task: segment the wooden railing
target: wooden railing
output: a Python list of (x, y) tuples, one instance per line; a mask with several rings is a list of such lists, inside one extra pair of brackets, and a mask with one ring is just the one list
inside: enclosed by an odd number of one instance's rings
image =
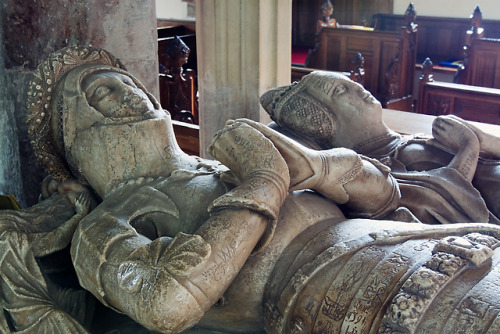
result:
[[(435, 16), (417, 16), (416, 21), (418, 25), (418, 39), (416, 49), (417, 63), (422, 63), (428, 56), (436, 65), (441, 62), (453, 59), (463, 59), (463, 46), (467, 44), (467, 31), (471, 31), (474, 23), (472, 22), (470, 17), (466, 18), (434, 17)], [(400, 26), (405, 24), (405, 16), (392, 14), (375, 14), (373, 17), (373, 25), (376, 30), (389, 31), (393, 31)], [(489, 38), (500, 38), (500, 20), (481, 20), (480, 26), (484, 29), (484, 37)]]
[(467, 51), (463, 69), (458, 75), (457, 83), (492, 88), (500, 88), (500, 39), (478, 38), (472, 40), (470, 46), (467, 47)]
[(434, 81), (432, 74), (432, 63), (428, 58), (424, 63), (422, 76), (419, 85), (419, 97), (416, 110), (419, 114), (436, 115), (434, 116), (452, 114), (468, 120), (493, 124), (500, 124), (500, 89), (482, 87), (453, 83)]

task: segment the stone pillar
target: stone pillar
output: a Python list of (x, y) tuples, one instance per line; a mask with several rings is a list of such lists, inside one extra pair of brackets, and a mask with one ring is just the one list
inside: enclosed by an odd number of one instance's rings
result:
[(159, 91), (158, 74), (159, 68), (157, 52), (158, 45), (157, 41), (155, 0), (86, 0), (92, 7), (87, 13), (87, 18), (89, 30), (87, 38), (87, 44), (107, 50), (120, 59), (130, 73), (136, 76), (146, 86), (149, 91), (159, 98)]
[(2, 161), (8, 161), (9, 175), (0, 172), (0, 193), (19, 192), (6, 184), (10, 183), (22, 184), (22, 191), (14, 194), (24, 207), (34, 204), (38, 197), (41, 181), (46, 174), (41, 167), (37, 164), (27, 138), (26, 120), (26, 97), (27, 85), (35, 68), (51, 53), (66, 46), (81, 44), (104, 48), (120, 58), (126, 67), (145, 84), (152, 93), (158, 95), (158, 70), (155, 2), (150, 0), (85, 0), (81, 1), (63, 0), (41, 0), (33, 1), (1, 0), (0, 5), (0, 36), (2, 44), (0, 51), (0, 111), (3, 119), (16, 126), (0, 127), (0, 138), (4, 144), (7, 137), (10, 141), (8, 151), (9, 156), (2, 156)]
[(200, 155), (207, 156), (206, 149), (216, 131), (222, 128), (227, 120), (244, 117), (266, 123), (270, 121), (264, 110), (260, 107), (259, 100), (260, 95), (270, 88), (290, 83), (291, 69), (291, 0), (253, 0), (249, 1), (223, 0), (197, 0), (196, 5), (196, 22), (200, 119)]

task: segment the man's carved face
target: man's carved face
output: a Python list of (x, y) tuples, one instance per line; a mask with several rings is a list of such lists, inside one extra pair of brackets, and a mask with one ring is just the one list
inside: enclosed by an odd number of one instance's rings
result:
[(138, 88), (131, 78), (123, 74), (114, 72), (97, 72), (87, 76), (82, 83), (82, 89), (85, 93), (88, 103), (103, 115), (110, 118), (140, 116), (155, 108), (147, 95), (142, 89)]

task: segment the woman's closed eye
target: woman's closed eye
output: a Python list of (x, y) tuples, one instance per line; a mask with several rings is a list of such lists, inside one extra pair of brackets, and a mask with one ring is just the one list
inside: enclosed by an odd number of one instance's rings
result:
[(335, 87), (334, 92), (335, 95), (339, 95), (345, 93), (347, 90), (346, 86), (341, 84), (340, 84)]

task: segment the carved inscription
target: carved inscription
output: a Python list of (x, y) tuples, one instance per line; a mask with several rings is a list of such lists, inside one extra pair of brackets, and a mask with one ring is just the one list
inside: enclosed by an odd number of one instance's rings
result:
[(269, 333), (271, 328), (277, 332), (282, 332), (283, 328), (283, 317), (281, 313), (278, 308), (274, 306), (271, 303), (267, 302), (266, 303), (264, 307), (264, 316), (266, 327), (271, 327), (267, 328)]
[(486, 302), (474, 297), (470, 296), (461, 302), (458, 311), (458, 315), (456, 321), (454, 324), (457, 328), (456, 333), (478, 333), (485, 332), (487, 328), (487, 324), (491, 323), (498, 313), (498, 309)]
[(355, 300), (351, 312), (356, 316), (347, 316), (344, 322), (343, 329), (352, 328), (360, 332), (367, 330), (371, 323), (371, 320), (375, 314), (391, 292), (393, 286), (408, 269), (411, 263), (411, 259), (401, 254), (394, 253), (389, 255), (373, 273), (367, 282), (362, 288), (360, 296)]
[(236, 135), (234, 139), (235, 143), (236, 144), (244, 148), (251, 149), (253, 148), (253, 144), (248, 138), (238, 135)]
[(408, 269), (411, 263), (411, 258), (397, 253), (391, 253), (388, 257), (383, 260), (372, 272), (369, 277), (361, 287), (346, 316), (342, 325), (342, 333), (363, 333), (370, 328), (373, 318), (392, 290), (393, 286)]
[(349, 304), (345, 301), (339, 300), (339, 301), (331, 299), (329, 296), (326, 296), (323, 305), (321, 309), (322, 314), (335, 321), (340, 321), (345, 317)]
[[(301, 319), (301, 325), (304, 329), (304, 333), (311, 328), (318, 313), (321, 305), (322, 300), (318, 300), (314, 295), (305, 294), (305, 295), (301, 297), (297, 303), (299, 306), (294, 316), (295, 319)], [(297, 327), (297, 324), (292, 323), (291, 326), (293, 327)], [(314, 291), (310, 293), (313, 293), (317, 291)]]
[[(160, 155), (163, 161), (167, 162), (173, 158), (176, 157), (180, 156), (180, 153), (174, 148), (173, 148), (169, 145), (163, 147), (163, 154)], [(157, 149), (159, 153), (160, 151), (160, 149), (156, 146), (156, 142), (155, 144), (155, 145)]]
[(218, 240), (219, 244), (214, 255), (213, 265), (208, 268), (203, 274), (207, 280), (219, 282), (223, 280), (229, 276), (234, 275), (237, 270), (232, 264), (232, 260), (235, 256), (238, 248), (242, 240), (245, 236), (251, 234), (248, 230), (248, 223), (245, 221), (240, 222), (239, 227), (238, 225), (239, 232), (234, 231), (235, 228), (229, 219), (224, 219), (220, 218), (217, 222), (217, 227), (214, 231), (214, 236), (215, 240)]
[[(341, 327), (343, 321), (347, 318), (351, 319), (353, 323), (358, 323), (363, 321), (363, 317), (359, 317), (356, 312), (348, 313), (350, 305), (364, 281), (373, 268), (383, 259), (386, 254), (385, 250), (375, 247), (367, 247), (354, 254), (342, 271), (332, 283), (322, 303), (320, 311), (316, 320), (315, 328), (314, 332), (323, 333), (338, 333)], [(342, 330), (346, 333), (352, 332), (355, 328), (348, 326)]]

